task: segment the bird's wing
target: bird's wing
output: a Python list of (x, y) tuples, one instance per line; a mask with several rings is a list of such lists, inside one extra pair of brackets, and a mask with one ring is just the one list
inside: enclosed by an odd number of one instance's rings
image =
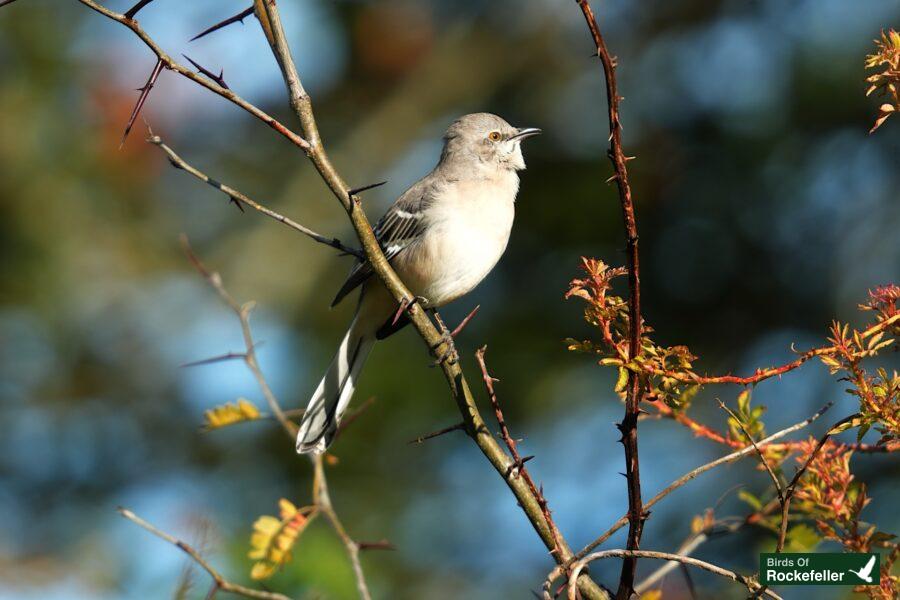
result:
[(871, 573), (874, 566), (877, 557), (873, 554), (863, 569), (859, 573), (862, 578), (867, 578)]
[[(374, 228), (374, 233), (386, 258), (390, 261), (419, 239), (425, 230), (425, 211), (433, 203), (437, 188), (428, 176), (407, 190), (387, 211)], [(355, 263), (347, 278), (330, 306), (336, 306), (343, 298), (369, 278), (374, 273), (368, 260), (362, 260)]]

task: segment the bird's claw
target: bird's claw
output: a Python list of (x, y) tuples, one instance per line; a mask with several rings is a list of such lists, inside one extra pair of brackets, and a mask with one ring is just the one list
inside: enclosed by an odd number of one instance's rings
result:
[(458, 363), (459, 357), (452, 334), (445, 324), (437, 311), (434, 311), (434, 315), (441, 331), (441, 339), (431, 349), (436, 350), (442, 345), (447, 346), (444, 350), (430, 366), (435, 368), (448, 360), (451, 365)]

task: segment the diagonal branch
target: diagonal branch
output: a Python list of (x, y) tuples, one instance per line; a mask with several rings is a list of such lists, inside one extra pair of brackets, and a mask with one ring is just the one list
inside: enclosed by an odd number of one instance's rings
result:
[[(256, 15), (282, 72), (292, 108), (300, 121), (304, 136), (308, 143), (307, 154), (322, 178), (348, 214), (368, 260), (377, 276), (398, 303), (405, 300), (409, 304), (413, 296), (390, 266), (373, 234), (372, 228), (361, 207), (358, 197), (350, 193), (350, 188), (334, 167), (321, 141), (310, 98), (303, 87), (287, 43), (276, 2), (268, 0), (255, 0)], [(545, 518), (539, 502), (522, 478), (510, 478), (505, 475), (515, 463), (492, 436), (479, 411), (469, 386), (457, 361), (442, 361), (441, 367), (450, 390), (466, 425), (466, 431), (512, 491), (532, 525), (548, 549), (557, 548), (557, 543)], [(410, 320), (436, 359), (449, 351), (449, 344), (438, 331), (418, 303), (410, 303), (407, 312)], [(606, 598), (607, 594), (586, 574), (578, 578), (579, 589), (586, 598)], [(558, 563), (565, 563), (572, 555), (570, 549), (562, 539), (559, 550), (553, 557)]]
[(291, 219), (280, 214), (253, 200), (241, 192), (210, 177), (203, 172), (189, 164), (176, 153), (158, 136), (154, 135), (151, 131), (147, 141), (159, 147), (167, 156), (173, 166), (186, 172), (227, 195), (230, 199), (241, 203), (265, 215), (278, 221), (318, 242), (359, 258), (363, 254), (358, 250), (344, 245), (340, 240), (322, 235), (302, 225)]
[(122, 137), (120, 143), (120, 149), (124, 144), (139, 114), (159, 76), (164, 66), (162, 60), (158, 60), (144, 86), (138, 89), (140, 94), (127, 123)]
[(779, 501), (783, 505), (785, 501), (785, 492), (781, 481), (761, 449), (741, 419), (728, 407), (719, 399), (719, 406), (728, 413), (728, 414), (740, 428), (742, 432), (750, 442), (765, 469), (773, 482)]
[(249, 315), (256, 304), (252, 301), (241, 304), (236, 301), (225, 288), (218, 273), (207, 269), (194, 253), (186, 236), (182, 235), (181, 241), (186, 255), (196, 269), (238, 317), (240, 322), (245, 345), (245, 352), (242, 359), (253, 375), (265, 398), (271, 412), (291, 439), (296, 436), (297, 426), (286, 417), (280, 405), (268, 384), (259, 366), (256, 353), (257, 344), (253, 340), (252, 332), (249, 322)]
[(268, 125), (296, 146), (308, 153), (310, 145), (304, 138), (289, 129), (269, 114), (239, 96), (232, 91), (217, 84), (177, 62), (162, 49), (140, 26), (137, 21), (129, 18), (124, 15), (108, 9), (93, 0), (76, 0), (89, 8), (102, 15), (125, 26), (137, 35), (156, 56), (166, 69), (174, 71), (233, 103)]
[[(626, 234), (628, 279), (629, 333), (628, 361), (633, 360), (641, 353), (640, 273), (637, 228), (626, 163), (629, 159), (623, 152), (619, 111), (620, 97), (617, 90), (616, 60), (610, 55), (588, 0), (577, 0), (595, 44), (597, 55), (602, 62), (606, 86), (608, 110), (608, 122), (610, 131), (608, 156), (613, 165)], [(641, 382), (638, 373), (630, 371), (628, 375), (625, 416), (619, 427), (625, 452), (629, 510), (629, 527), (627, 550), (639, 549), (644, 520), (647, 516), (642, 505), (637, 434), (637, 424), (642, 396)], [(624, 559), (617, 595), (618, 600), (627, 599), (632, 595), (637, 555), (629, 555)]]
[(160, 530), (148, 522), (139, 517), (130, 510), (121, 507), (117, 509), (121, 515), (154, 535), (166, 541), (180, 549), (209, 574), (214, 581), (213, 589), (252, 598), (263, 600), (291, 600), (288, 596), (278, 593), (258, 590), (232, 583), (227, 580), (203, 558), (199, 552), (186, 543), (171, 535)]
[(809, 455), (803, 465), (798, 469), (785, 489), (783, 500), (781, 503), (781, 520), (776, 548), (776, 552), (782, 552), (786, 538), (789, 513), (791, 504), (796, 487), (802, 477), (805, 473), (812, 462), (822, 449), (831, 436), (835, 433), (840, 430), (841, 426), (854, 420), (859, 417), (858, 413), (844, 418), (833, 425), (825, 434), (821, 436), (813, 450)]

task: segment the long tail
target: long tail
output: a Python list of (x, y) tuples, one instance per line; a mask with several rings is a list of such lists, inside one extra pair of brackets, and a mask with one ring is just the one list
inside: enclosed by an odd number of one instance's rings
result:
[(323, 453), (335, 436), (340, 419), (348, 406), (353, 394), (363, 366), (376, 340), (374, 335), (357, 331), (358, 318), (355, 318), (343, 339), (339, 348), (326, 373), (312, 397), (303, 416), (298, 433), (296, 449), (300, 453)]

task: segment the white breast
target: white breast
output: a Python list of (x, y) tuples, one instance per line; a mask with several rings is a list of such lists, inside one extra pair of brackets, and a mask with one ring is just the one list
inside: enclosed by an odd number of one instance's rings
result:
[(429, 232), (422, 241), (418, 259), (422, 260), (410, 280), (404, 279), (410, 286), (419, 288), (418, 294), (428, 299), (433, 306), (442, 306), (469, 292), (483, 280), (498, 262), (508, 243), (514, 216), (514, 203), (519, 183), (518, 176), (513, 172), (504, 172), (494, 180), (464, 181), (449, 184), (444, 201), (437, 202), (428, 215), (430, 223)]

